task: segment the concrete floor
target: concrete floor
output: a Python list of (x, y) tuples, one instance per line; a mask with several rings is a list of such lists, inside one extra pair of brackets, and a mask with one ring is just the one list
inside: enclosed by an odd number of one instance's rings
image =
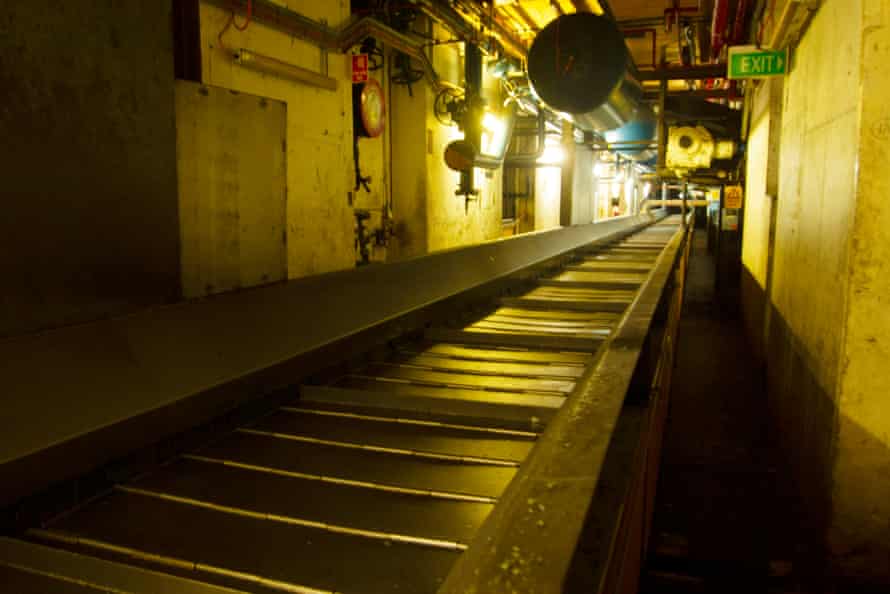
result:
[(732, 304), (717, 306), (714, 291), (715, 263), (706, 246), (706, 233), (697, 230), (689, 272), (685, 309), (680, 328), (680, 344), (663, 455), (650, 550), (642, 591), (646, 593), (693, 592), (752, 592), (785, 591), (775, 574), (788, 573), (787, 563), (783, 563), (778, 526), (780, 514), (767, 425), (767, 403), (761, 375), (748, 348), (741, 323)]

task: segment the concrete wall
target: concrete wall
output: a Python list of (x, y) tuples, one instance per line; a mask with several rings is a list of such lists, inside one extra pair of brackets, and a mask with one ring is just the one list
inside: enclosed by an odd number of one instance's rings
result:
[(175, 299), (179, 292), (177, 196), (176, 179), (172, 43), (170, 3), (144, 0), (114, 3), (98, 0), (67, 2), (34, 0), (0, 4), (0, 107), (0, 169), (4, 185), (4, 207), (0, 222), (0, 267), (3, 271), (0, 295), (0, 337), (108, 316)]
[(831, 521), (831, 489), (837, 418), (838, 387), (847, 304), (848, 254), (856, 197), (855, 171), (857, 158), (861, 12), (861, 3), (831, 0), (823, 5), (796, 51), (793, 70), (787, 80), (780, 146), (780, 173), (775, 246), (767, 341), (768, 377), (781, 443), (790, 464), (791, 491), (798, 499), (800, 539), (817, 547), (803, 558), (814, 563), (808, 572), (819, 572), (820, 549)]
[(890, 152), (890, 106), (886, 100), (890, 91), (890, 0), (866, 0), (862, 5), (860, 69), (862, 97), (859, 112), (858, 189), (848, 255), (849, 278), (846, 284), (847, 314), (845, 340), (842, 350), (838, 403), (840, 410), (832, 495), (834, 517), (828, 538), (835, 567), (843, 574), (890, 587), (890, 429), (890, 311), (887, 304), (890, 291)]
[[(788, 463), (784, 473), (798, 513), (795, 530), (805, 574), (816, 576), (828, 571), (841, 581), (890, 585), (890, 414), (887, 338), (890, 320), (887, 310), (890, 208), (887, 204), (890, 113), (885, 100), (890, 87), (888, 20), (890, 4), (887, 0), (826, 0), (814, 18), (793, 55), (793, 69), (785, 83), (780, 135), (754, 118), (750, 143), (744, 262), (748, 286), (744, 305), (753, 342), (764, 344), (770, 397), (779, 443)], [(778, 190), (775, 205), (775, 241), (769, 245), (769, 151), (779, 147)]]
[[(243, 33), (231, 26), (219, 40), (230, 13), (211, 4), (201, 2), (200, 14), (203, 83), (279, 100), (287, 104), (287, 223), (288, 277), (292, 278), (352, 267), (355, 263), (353, 207), (350, 203), (353, 184), (351, 85), (345, 56), (334, 52), (327, 54), (328, 75), (337, 79), (339, 84), (336, 91), (321, 89), (273, 75), (261, 73), (236, 64), (231, 57), (232, 49), (245, 48), (299, 66), (317, 71), (322, 69), (322, 55), (318, 48), (275, 29), (253, 22)], [(314, 1), (310, 0), (282, 0), (277, 3), (317, 21), (325, 20), (330, 26), (338, 27), (349, 18), (349, 2), (345, 0)]]

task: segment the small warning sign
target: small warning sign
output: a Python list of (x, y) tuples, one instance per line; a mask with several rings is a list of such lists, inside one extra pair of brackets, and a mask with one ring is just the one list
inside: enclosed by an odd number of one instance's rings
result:
[(357, 54), (352, 56), (352, 83), (355, 84), (366, 82), (368, 81), (369, 77), (368, 54)]
[(739, 214), (737, 210), (731, 209), (723, 209), (722, 224), (721, 226), (723, 231), (738, 231), (739, 225)]
[(728, 186), (725, 188), (724, 201), (724, 207), (727, 209), (741, 209), (743, 204), (743, 191), (741, 185), (734, 186)]

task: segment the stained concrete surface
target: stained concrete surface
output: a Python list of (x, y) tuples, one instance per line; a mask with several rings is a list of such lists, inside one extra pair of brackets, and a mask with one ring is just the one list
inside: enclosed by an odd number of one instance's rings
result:
[(716, 305), (714, 257), (707, 251), (705, 230), (698, 230), (695, 237), (688, 279), (685, 309), (680, 328), (680, 345), (664, 448), (649, 555), (642, 592), (767, 592), (777, 580), (769, 577), (771, 560), (774, 572), (785, 573), (782, 521), (783, 507), (776, 491), (767, 419), (767, 401), (762, 379), (747, 343), (741, 323), (731, 305)]
[(128, 2), (31, 0), (24, 2), (0, 2), (0, 176), (3, 180), (3, 212), (0, 219), (0, 336), (5, 337), (101, 318), (175, 300), (179, 294), (179, 249), (174, 114), (173, 48), (170, 1), (134, 0)]
[[(778, 450), (786, 469), (779, 474), (794, 497), (797, 566), (824, 592), (827, 578), (837, 582), (837, 592), (890, 591), (890, 418), (887, 405), (890, 316), (886, 298), (890, 289), (890, 204), (886, 199), (890, 181), (886, 164), (890, 155), (890, 106), (886, 99), (890, 83), (890, 0), (825, 0), (793, 51), (794, 63), (780, 94), (771, 82), (754, 92), (747, 157), (743, 306), (752, 343), (761, 344)], [(780, 182), (771, 189), (771, 171)]]

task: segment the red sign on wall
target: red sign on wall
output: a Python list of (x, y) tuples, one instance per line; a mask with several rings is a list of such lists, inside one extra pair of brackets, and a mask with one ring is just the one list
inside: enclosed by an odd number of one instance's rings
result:
[(369, 77), (368, 58), (368, 54), (358, 54), (352, 56), (352, 84), (367, 82)]

